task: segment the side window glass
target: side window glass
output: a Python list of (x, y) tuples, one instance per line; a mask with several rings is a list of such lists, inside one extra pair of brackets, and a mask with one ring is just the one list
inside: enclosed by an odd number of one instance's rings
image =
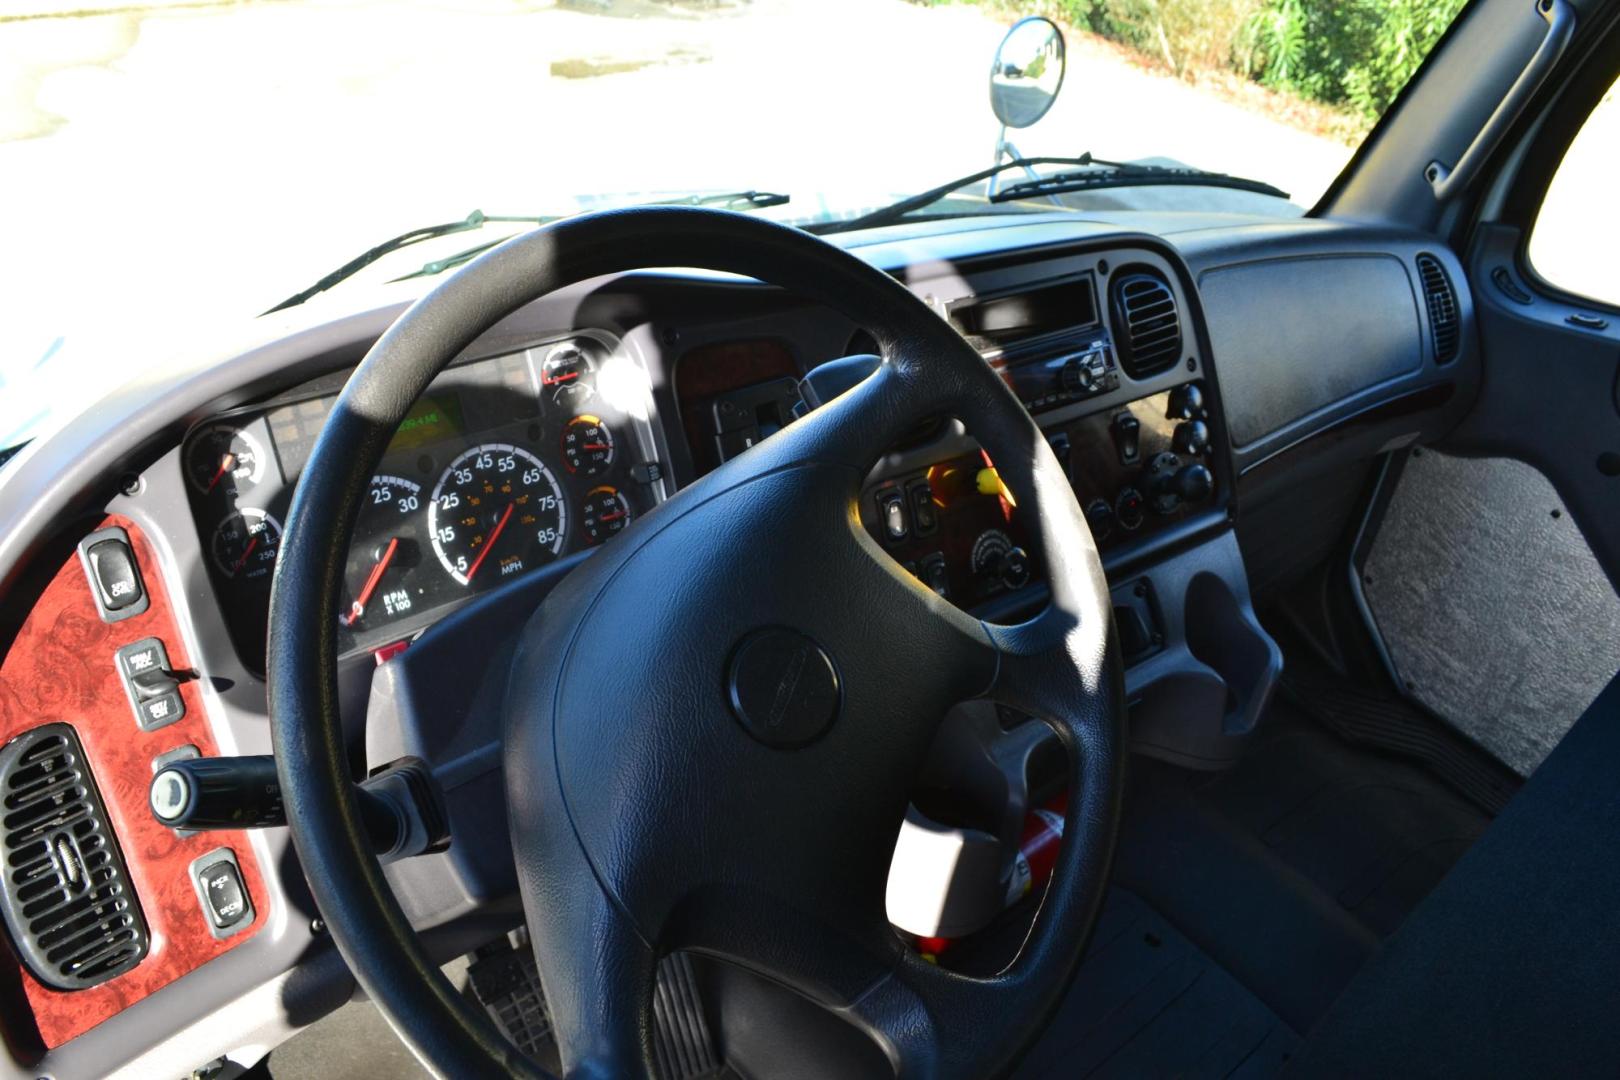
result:
[(1557, 288), (1606, 304), (1620, 306), (1620, 274), (1615, 270), (1614, 253), (1620, 249), (1620, 204), (1614, 197), (1615, 176), (1620, 172), (1620, 81), (1611, 87), (1573, 140), (1549, 187), (1530, 238), (1527, 257), (1539, 276)]

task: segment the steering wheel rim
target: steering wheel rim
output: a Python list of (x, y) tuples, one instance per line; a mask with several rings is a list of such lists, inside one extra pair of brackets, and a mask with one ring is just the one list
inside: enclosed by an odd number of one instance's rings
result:
[[(533, 620), (518, 649), (508, 701), (507, 786), (519, 880), (569, 1074), (651, 1074), (650, 981), (661, 948), (692, 948), (750, 965), (817, 998), (875, 1036), (900, 1074), (980, 1075), (1008, 1067), (1058, 1005), (1100, 908), (1117, 820), (1123, 757), (1123, 679), (1100, 560), (1066, 477), (1031, 419), (1005, 385), (947, 325), (891, 277), (801, 231), (725, 211), (662, 207), (603, 212), (550, 224), (495, 248), (420, 299), (379, 340), (350, 379), (313, 448), (289, 511), (272, 591), (267, 675), (276, 758), (296, 851), (332, 936), (361, 984), (417, 1055), (441, 1072), (544, 1076), (451, 987), (419, 943), (369, 848), (353, 792), (338, 716), (335, 653), (343, 558), (363, 490), (399, 422), (433, 377), (483, 332), (526, 303), (572, 283), (651, 266), (691, 266), (742, 274), (823, 302), (874, 332), (886, 357), (874, 377), (676, 495), (570, 574)], [(924, 963), (871, 920), (870, 883), (840, 876), (871, 871), (884, 842), (893, 849), (893, 782), (951, 701), (990, 693), (1052, 723), (1069, 749), (1071, 794), (1063, 848), (1030, 937), (1009, 969), (989, 979), (966, 979)], [(721, 682), (736, 641), (763, 624), (743, 592), (734, 603), (699, 602), (702, 678), (667, 680), (663, 711), (701, 711), (696, 739), (727, 764), (694, 771), (694, 755), (629, 703), (614, 713), (618, 738), (584, 740), (563, 700), (570, 687), (597, 674), (570, 644), (594, 627), (623, 624), (636, 597), (655, 607), (646, 653), (687, 647), (666, 625), (693, 600), (649, 598), (645, 568), (668, 564), (671, 549), (725, 542), (728, 498), (803, 524), (813, 512), (839, 554), (815, 589), (783, 589), (795, 633), (804, 625), (841, 679), (837, 717), (804, 748), (763, 745), (731, 717)], [(1016, 627), (974, 621), (910, 579), (865, 536), (851, 512), (865, 468), (918, 418), (944, 413), (964, 419), (1032, 518), (1034, 556), (1045, 560), (1053, 600), (1040, 616)], [(799, 774), (840, 764), (853, 779), (821, 821), (778, 806), (785, 819), (724, 834), (708, 798), (667, 822), (657, 801), (742, 763), (767, 769), (777, 787), (804, 796)], [(826, 820), (877, 822), (846, 844), (838, 885), (813, 901), (828, 911), (858, 910), (862, 929), (816, 949), (823, 922), (787, 929), (760, 924), (782, 890), (750, 893), (740, 866), (761, 859), (802, 893), (818, 888), (808, 871), (756, 848), (733, 859), (717, 849), (788, 838), (829, 859), (835, 838)], [(829, 620), (828, 595), (863, 604), (864, 630), (916, 663), (899, 676), (912, 699), (880, 726), (858, 727), (875, 700), (870, 656)], [(769, 561), (730, 573), (698, 554), (699, 579), (718, 592), (753, 579), (771, 593), (783, 567)], [(881, 767), (852, 754), (857, 733), (882, 745)], [(799, 527), (775, 544), (816, 559)], [(651, 875), (637, 864), (661, 859), (658, 842), (680, 855)], [(603, 793), (632, 802), (624, 814), (601, 813)], [(805, 917), (806, 896), (788, 904)]]

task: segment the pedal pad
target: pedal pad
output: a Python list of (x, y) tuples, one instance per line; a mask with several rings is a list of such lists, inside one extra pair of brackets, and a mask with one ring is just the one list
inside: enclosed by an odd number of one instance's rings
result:
[(654, 999), (654, 1047), (660, 1074), (664, 1080), (693, 1080), (715, 1074), (719, 1068), (712, 1038), (702, 1006), (697, 983), (689, 957), (682, 952), (665, 956), (659, 966)]
[[(524, 947), (499, 946), (481, 950), (467, 972), (472, 991), (505, 1036), (530, 1059), (555, 1059), (552, 1026), (532, 949)], [(660, 963), (654, 995), (654, 1049), (661, 1080), (699, 1080), (719, 1073), (718, 1059), (690, 960), (685, 954), (672, 954)]]

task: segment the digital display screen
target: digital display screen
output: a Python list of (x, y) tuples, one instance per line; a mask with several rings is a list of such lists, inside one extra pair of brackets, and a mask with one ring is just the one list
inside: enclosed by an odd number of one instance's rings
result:
[(1090, 277), (1076, 279), (1001, 297), (958, 304), (950, 309), (950, 319), (957, 329), (978, 348), (1000, 346), (1061, 330), (1092, 325), (1097, 322), (1095, 298)]
[(420, 399), (402, 421), (389, 445), (389, 451), (408, 450), (461, 435), (465, 430), (460, 400), (457, 396), (447, 393), (434, 393)]

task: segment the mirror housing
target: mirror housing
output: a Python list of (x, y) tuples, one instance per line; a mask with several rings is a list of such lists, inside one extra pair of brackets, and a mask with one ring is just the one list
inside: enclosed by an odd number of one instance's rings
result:
[(1029, 127), (1041, 119), (1051, 107), (1062, 85), (1066, 66), (1066, 46), (1061, 30), (1050, 20), (1037, 15), (1019, 20), (1008, 30), (996, 52), (990, 76), (990, 103), (996, 118), (1004, 127), (1018, 129)]

